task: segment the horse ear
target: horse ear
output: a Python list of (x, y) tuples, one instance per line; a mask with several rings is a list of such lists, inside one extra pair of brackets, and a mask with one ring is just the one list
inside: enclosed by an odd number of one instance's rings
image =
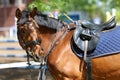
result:
[(16, 14), (17, 19), (20, 19), (22, 15), (22, 13), (20, 9), (18, 8), (17, 8), (16, 12), (15, 16)]
[(31, 10), (30, 15), (33, 19), (34, 17), (37, 13), (37, 7), (34, 7), (32, 11)]

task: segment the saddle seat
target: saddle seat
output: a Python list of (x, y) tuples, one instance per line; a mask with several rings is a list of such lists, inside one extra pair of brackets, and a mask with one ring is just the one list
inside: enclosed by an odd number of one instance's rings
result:
[[(86, 53), (89, 54), (86, 56), (94, 58), (99, 57), (100, 57), (108, 55), (115, 54), (120, 52), (120, 26), (117, 27), (110, 31), (102, 32), (101, 32), (99, 41), (96, 48), (95, 49), (92, 53), (88, 53), (90, 52)], [(71, 43), (71, 47), (74, 53), (79, 57), (83, 57), (83, 51), (78, 47), (82, 45), (80, 44), (79, 43), (79, 38), (77, 37), (78, 35), (77, 33), (76, 36), (74, 35), (72, 40)], [(89, 23), (86, 23), (82, 25), (86, 26), (89, 25), (87, 24)], [(92, 26), (95, 24), (90, 24)], [(105, 25), (107, 24), (103, 24), (103, 26)], [(110, 23), (108, 24), (113, 24), (111, 23)]]

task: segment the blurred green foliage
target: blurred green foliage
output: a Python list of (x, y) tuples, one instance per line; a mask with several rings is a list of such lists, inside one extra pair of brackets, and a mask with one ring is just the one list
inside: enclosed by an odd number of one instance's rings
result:
[(43, 12), (50, 11), (51, 12), (55, 10), (55, 9), (59, 9), (60, 11), (64, 13), (65, 12), (71, 9), (69, 3), (70, 5), (70, 1), (72, 0), (36, 0), (32, 2), (29, 6), (30, 9), (34, 8), (32, 7), (37, 7), (38, 9), (39, 10)]
[(29, 8), (32, 9), (33, 7), (37, 7), (38, 9), (39, 10), (43, 12), (49, 12), (47, 11), (51, 12), (55, 10), (55, 9), (59, 9), (61, 13), (67, 13), (69, 11), (82, 11), (87, 12), (93, 19), (96, 15), (96, 14), (100, 16), (102, 19), (103, 20), (105, 20), (106, 15), (106, 11), (108, 11), (112, 13), (112, 10), (113, 8), (116, 9), (116, 15), (117, 21), (120, 21), (120, 0), (34, 0), (31, 4), (30, 2)]

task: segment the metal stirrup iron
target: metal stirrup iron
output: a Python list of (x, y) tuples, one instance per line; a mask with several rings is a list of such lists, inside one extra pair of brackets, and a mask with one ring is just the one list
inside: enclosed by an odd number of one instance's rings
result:
[(84, 61), (86, 61), (87, 53), (88, 44), (88, 40), (85, 40), (84, 43)]

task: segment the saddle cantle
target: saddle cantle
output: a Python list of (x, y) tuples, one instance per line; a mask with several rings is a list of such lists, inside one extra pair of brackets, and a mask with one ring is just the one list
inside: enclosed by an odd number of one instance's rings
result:
[[(99, 28), (102, 29), (101, 26), (102, 28), (103, 26), (103, 30), (107, 30), (113, 28), (115, 26), (116, 22), (115, 21), (115, 17), (112, 17), (108, 22), (101, 24), (95, 24), (89, 21), (83, 21), (82, 23), (82, 27), (86, 28), (93, 29)], [(106, 27), (107, 26), (109, 27)]]
[[(91, 39), (94, 41), (90, 43), (88, 41), (88, 51), (89, 49), (87, 56), (95, 58), (96, 57), (98, 57), (108, 55), (115, 53), (116, 53), (120, 52), (120, 35), (119, 37), (120, 33), (120, 27), (118, 27), (110, 31), (105, 32), (101, 32), (100, 34), (94, 36), (97, 36), (98, 38)], [(77, 56), (82, 57), (83, 57), (84, 45), (80, 43), (82, 43), (82, 42), (79, 35), (80, 35), (80, 34), (82, 30), (82, 29), (83, 28), (79, 27), (77, 28), (76, 29), (74, 33), (73, 38), (71, 42), (71, 46), (73, 51), (74, 51)], [(105, 23), (100, 26), (104, 27), (102, 29), (101, 30), (107, 29), (111, 29), (111, 28), (116, 25), (115, 20), (113, 17), (111, 20), (106, 23)], [(82, 27), (84, 26), (84, 28), (89, 28), (89, 25), (88, 26), (89, 23), (87, 22), (80, 25), (84, 25)], [(97, 24), (90, 23), (90, 26), (94, 28), (91, 29), (96, 29), (96, 28), (100, 29), (98, 27), (99, 25), (98, 24), (97, 27), (94, 27), (92, 26), (94, 26)], [(93, 30), (93, 34), (96, 34), (98, 33), (95, 33)], [(93, 52), (92, 53), (92, 54), (89, 53)], [(109, 26), (107, 27), (104, 26)], [(109, 27), (110, 25), (111, 27)]]

